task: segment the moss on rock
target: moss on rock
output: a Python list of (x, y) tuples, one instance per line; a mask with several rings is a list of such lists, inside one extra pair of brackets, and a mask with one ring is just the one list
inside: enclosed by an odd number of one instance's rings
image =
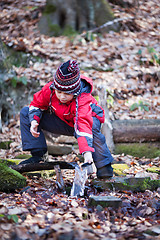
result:
[(1, 141), (0, 144), (0, 149), (10, 149), (10, 144), (13, 142), (11, 141)]
[(18, 155), (14, 158), (17, 159), (24, 159), (22, 160), (30, 158), (32, 156), (28, 154), (21, 154), (19, 155)]
[(14, 165), (19, 163), (19, 161), (18, 160), (8, 159), (0, 159), (0, 164), (5, 164), (3, 165), (9, 166)]
[(94, 179), (92, 182), (95, 188), (103, 190), (109, 189), (114, 190), (130, 190), (134, 192), (144, 192), (145, 190), (149, 190), (153, 191), (160, 187), (160, 180), (152, 180), (149, 178), (134, 178), (120, 177), (117, 177), (113, 178), (113, 181), (107, 180), (103, 181), (105, 180)]
[(160, 167), (153, 166), (153, 167), (147, 169), (148, 172), (160, 174)]
[(125, 169), (129, 169), (129, 166), (126, 164), (112, 164), (113, 169), (113, 173), (114, 172), (116, 176), (126, 176), (126, 174), (124, 172)]
[(0, 160), (0, 191), (5, 192), (11, 192), (17, 189), (22, 188), (26, 186), (26, 178), (16, 171), (7, 166), (9, 165), (9, 162), (5, 160), (4, 160)]
[(148, 189), (149, 190), (154, 190), (156, 189), (152, 187), (154, 187), (152, 183), (152, 179), (151, 181), (150, 177), (146, 177), (148, 178), (129, 178), (125, 179), (126, 186), (127, 186), (129, 190), (131, 190), (135, 192), (143, 192)]

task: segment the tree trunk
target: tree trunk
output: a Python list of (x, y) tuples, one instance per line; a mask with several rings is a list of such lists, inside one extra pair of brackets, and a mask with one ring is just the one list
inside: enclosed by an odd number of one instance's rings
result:
[(98, 1), (94, 0), (67, 0), (62, 2), (61, 0), (47, 0), (46, 6), (44, 10), (43, 14), (40, 20), (39, 25), (40, 33), (48, 35), (58, 35), (66, 33), (67, 35), (67, 31), (78, 31), (82, 32), (84, 30), (88, 30), (100, 26), (106, 22), (114, 19), (114, 16), (108, 2), (101, 0)]
[(0, 132), (2, 132), (2, 125), (6, 125), (8, 124), (10, 119), (14, 117), (17, 113), (18, 114), (21, 108), (26, 105), (29, 104), (33, 97), (33, 93), (35, 93), (35, 89), (39, 87), (39, 82), (37, 81), (28, 82), (26, 78), (25, 77), (19, 78), (17, 77), (16, 73), (13, 69), (13, 65), (15, 65), (20, 61), (21, 63), (25, 62), (25, 63), (29, 61), (29, 58), (27, 54), (22, 52), (15, 51), (15, 50), (6, 46), (0, 38)]
[(113, 138), (115, 143), (121, 143), (148, 142), (153, 142), (160, 141), (160, 119), (144, 119), (142, 120), (116, 120), (112, 122), (113, 128)]
[(14, 76), (13, 70), (12, 72), (12, 67), (7, 59), (7, 48), (6, 46), (2, 41), (0, 37), (0, 132), (2, 132), (2, 122), (8, 123), (9, 117), (9, 112), (11, 108), (11, 106), (10, 102), (6, 101), (6, 100), (8, 96), (7, 92), (8, 90), (6, 86), (7, 74), (9, 77), (10, 78)]

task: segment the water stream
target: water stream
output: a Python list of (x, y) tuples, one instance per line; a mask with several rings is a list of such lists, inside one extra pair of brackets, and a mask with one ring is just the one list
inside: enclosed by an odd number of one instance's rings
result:
[(88, 178), (87, 172), (87, 168), (82, 168), (82, 169), (77, 165), (75, 168), (75, 176), (71, 191), (70, 196), (74, 197), (75, 196), (83, 196), (84, 194), (85, 184)]

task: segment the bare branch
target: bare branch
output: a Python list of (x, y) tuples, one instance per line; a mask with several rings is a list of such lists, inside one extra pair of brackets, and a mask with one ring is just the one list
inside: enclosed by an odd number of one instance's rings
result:
[[(88, 31), (87, 32), (87, 33), (91, 33), (99, 31), (101, 29), (114, 24), (118, 22), (122, 22), (126, 20), (131, 20), (135, 18), (133, 17), (126, 17), (122, 18), (118, 18), (111, 21), (109, 21), (100, 26)], [(85, 32), (80, 35), (81, 36), (85, 36), (86, 32)]]

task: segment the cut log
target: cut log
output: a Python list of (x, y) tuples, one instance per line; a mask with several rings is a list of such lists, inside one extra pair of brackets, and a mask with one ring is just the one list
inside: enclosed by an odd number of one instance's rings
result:
[(130, 119), (132, 120), (115, 120), (112, 122), (113, 130), (113, 135), (114, 143), (125, 143), (144, 142), (156, 142), (160, 141), (160, 119), (148, 119), (136, 120)]
[(20, 173), (36, 171), (47, 170), (55, 169), (53, 168), (57, 165), (59, 165), (61, 169), (74, 169), (77, 163), (73, 163), (73, 162), (71, 163), (63, 161), (55, 161), (51, 162), (37, 163), (24, 164), (11, 166), (10, 167)]

